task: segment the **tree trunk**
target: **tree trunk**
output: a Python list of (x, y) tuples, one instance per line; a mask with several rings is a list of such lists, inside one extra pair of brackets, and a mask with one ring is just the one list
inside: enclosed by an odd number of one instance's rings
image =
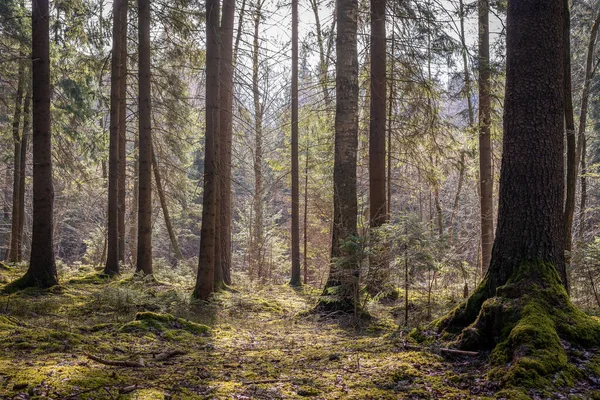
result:
[(16, 287), (24, 287), (29, 286), (50, 287), (58, 284), (58, 277), (56, 268), (53, 244), (53, 207), (54, 193), (52, 177), (52, 158), (50, 120), (50, 67), (49, 44), (49, 21), (50, 17), (48, 0), (40, 0), (32, 3), (32, 51), (33, 141), (33, 215), (32, 238), (30, 264), (26, 274), (11, 286)]
[(493, 223), (493, 190), (492, 157), (490, 128), (491, 114), (490, 77), (489, 32), (489, 0), (479, 0), (479, 106), (479, 145), (480, 185), (482, 261), (483, 274), (488, 269), (491, 257), (494, 238)]
[(253, 234), (252, 245), (250, 252), (251, 271), (255, 272), (259, 280), (264, 278), (262, 262), (262, 258), (264, 242), (263, 233), (263, 210), (262, 155), (262, 123), (264, 106), (260, 102), (259, 77), (259, 29), (261, 14), (262, 1), (259, 1), (256, 5), (254, 20), (254, 34), (252, 55), (253, 59), (253, 74), (252, 78), (253, 86), (253, 95), (255, 118), (255, 133), (254, 166), (255, 188), (253, 202), (253, 212), (254, 216), (253, 225)]
[(121, 35), (123, 14), (122, 9), (126, 0), (114, 0), (113, 5), (113, 28), (112, 32), (113, 36), (111, 67), (110, 114), (109, 139), (109, 168), (108, 191), (108, 209), (107, 213), (108, 221), (108, 229), (107, 227), (108, 241), (107, 258), (104, 272), (106, 275), (113, 276), (120, 273), (119, 262), (119, 226), (118, 222), (119, 212), (118, 208), (119, 164), (119, 131), (120, 93), (122, 45)]
[(334, 182), (334, 217), (332, 231), (331, 265), (327, 282), (318, 307), (325, 310), (336, 309), (350, 311), (356, 310), (358, 293), (359, 271), (358, 257), (355, 238), (357, 237), (357, 216), (358, 212), (356, 178), (358, 138), (358, 75), (357, 34), (358, 0), (337, 0), (337, 18), (338, 24), (336, 42), (336, 96)]
[(508, 2), (507, 25), (507, 65), (504, 120), (504, 138), (500, 180), (498, 225), (490, 267), (483, 281), (469, 300), (435, 324), (438, 328), (449, 333), (460, 333), (457, 343), (464, 348), (493, 349), (490, 359), (501, 367), (502, 384), (515, 388), (532, 385), (550, 387), (556, 374), (562, 372), (563, 379), (569, 381), (574, 366), (569, 366), (564, 342), (595, 347), (599, 341), (600, 324), (575, 308), (570, 301), (558, 273), (564, 264), (564, 104), (563, 25), (564, 13), (563, 0), (524, 0)]
[(292, 80), (291, 84), (292, 88), (291, 133), (291, 156), (292, 160), (291, 171), (292, 186), (291, 205), (291, 251), (292, 265), (290, 285), (295, 286), (301, 285), (300, 254), (299, 219), (299, 175), (298, 122), (298, 19), (298, 0), (292, 0)]
[(156, 157), (156, 154), (153, 149), (152, 158), (152, 163), (154, 174), (156, 189), (158, 193), (167, 231), (172, 245), (175, 257), (179, 261), (183, 259), (180, 249), (178, 245), (177, 238), (172, 225), (168, 209), (167, 201), (165, 196), (159, 169)]
[(121, 53), (119, 59), (120, 69), (118, 86), (119, 84), (118, 141), (118, 186), (118, 216), (117, 220), (118, 224), (118, 258), (121, 263), (125, 260), (125, 223), (126, 201), (126, 134), (127, 100), (127, 39), (128, 17), (128, 0), (121, 0), (120, 30), (119, 34), (120, 48)]
[[(133, 162), (133, 191), (130, 206), (130, 230), (129, 234), (130, 264), (133, 265), (137, 265), (137, 224), (138, 210), (139, 188), (138, 180), (139, 172), (139, 162), (137, 154), (135, 154)], [(134, 140), (134, 151), (139, 150), (139, 143), (137, 135)]]
[(206, 0), (206, 111), (205, 144), (204, 187), (201, 235), (198, 270), (197, 278), (193, 296), (202, 300), (207, 300), (214, 291), (215, 256), (217, 197), (217, 181), (218, 177), (217, 168), (217, 162), (218, 154), (216, 153), (219, 128), (219, 36), (219, 23), (220, 5), (219, 0)]
[(8, 256), (8, 261), (13, 262), (18, 262), (18, 252), (19, 244), (18, 231), (20, 223), (19, 207), (20, 189), (20, 177), (21, 171), (20, 167), (21, 147), (21, 137), (19, 134), (20, 122), (22, 110), (25, 65), (23, 61), (19, 61), (18, 74), (18, 80), (13, 121), (12, 127), (13, 131), (14, 156), (13, 169), (13, 182), (12, 205), (11, 235), (10, 246)]
[[(598, 13), (591, 30), (588, 45), (588, 50), (586, 62), (585, 77), (581, 101), (577, 148), (575, 154), (574, 167), (571, 168), (575, 170), (575, 180), (578, 172), (578, 164), (581, 158), (582, 174), (587, 173), (584, 169), (586, 165), (585, 154), (587, 145), (586, 140), (586, 133), (587, 117), (589, 105), (590, 88), (591, 82), (595, 74), (594, 61), (594, 56), (595, 46), (600, 26), (600, 13)], [(566, 238), (565, 249), (571, 252), (572, 244), (572, 226), (574, 210), (574, 192), (572, 209), (565, 210), (565, 224), (569, 224), (567, 218), (570, 218), (571, 225), (566, 226)], [(581, 210), (585, 209), (585, 201), (587, 189), (584, 175), (582, 175), (582, 185), (581, 192), (582, 206)], [(568, 210), (571, 214), (567, 215)]]
[(138, 205), (138, 231), (136, 272), (147, 274), (153, 274), (152, 261), (152, 144), (151, 119), (151, 74), (150, 51), (150, 0), (138, 0), (138, 32), (139, 36), (138, 47), (139, 65), (138, 78), (139, 98), (138, 102), (139, 106), (139, 175), (138, 180), (139, 184)]
[(17, 253), (18, 261), (22, 261), (23, 243), (23, 235), (25, 219), (25, 185), (27, 170), (27, 158), (28, 140), (30, 133), (30, 117), (31, 89), (28, 88), (25, 96), (23, 114), (23, 131), (21, 139), (20, 172), (19, 211), (19, 226), (17, 235), (18, 245)]
[(578, 240), (580, 241), (584, 240), (585, 226), (585, 217), (587, 194), (587, 165), (586, 161), (587, 153), (587, 140), (585, 134), (581, 139), (582, 143), (581, 160), (581, 187), (579, 217), (579, 221)]
[(304, 269), (304, 278), (303, 283), (306, 285), (308, 282), (308, 184), (309, 162), (309, 136), (307, 133), (306, 138), (306, 145), (305, 168), (304, 197), (304, 204), (303, 227), (303, 259)]
[(231, 189), (232, 167), (232, 146), (233, 126), (232, 122), (233, 112), (233, 75), (234, 71), (233, 62), (233, 30), (235, 11), (235, 0), (223, 0), (223, 6), (220, 31), (221, 35), (221, 56), (219, 73), (220, 77), (220, 111), (219, 109), (221, 143), (220, 148), (220, 216), (221, 266), (223, 283), (231, 286)]
[(564, 78), (564, 90), (566, 145), (567, 160), (566, 183), (566, 196), (564, 209), (565, 237), (565, 248), (566, 254), (565, 271), (559, 271), (568, 292), (569, 290), (569, 284), (566, 269), (571, 261), (573, 215), (574, 215), (577, 177), (577, 166), (578, 162), (577, 153), (576, 136), (572, 95), (571, 58), (570, 29), (570, 0), (564, 0), (563, 4), (565, 15), (563, 30), (563, 40), (564, 52), (563, 56)]
[[(375, 230), (388, 220), (386, 201), (386, 115), (386, 21), (385, 15), (386, 9), (386, 0), (371, 0), (371, 33), (370, 42), (371, 46), (370, 97), (369, 153), (369, 193), (370, 229)], [(387, 265), (380, 252), (376, 251), (370, 254), (369, 261), (369, 274), (367, 286), (369, 293), (373, 295), (382, 290), (388, 280)], [(376, 235), (372, 235), (370, 240), (375, 241)], [(377, 244), (373, 243), (373, 248), (377, 249)]]

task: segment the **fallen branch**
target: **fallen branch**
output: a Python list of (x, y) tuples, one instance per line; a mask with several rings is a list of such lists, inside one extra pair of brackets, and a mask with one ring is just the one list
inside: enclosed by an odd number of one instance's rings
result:
[(184, 351), (178, 350), (173, 350), (171, 351), (166, 351), (157, 355), (156, 354), (155, 360), (159, 361), (163, 361), (176, 356), (186, 354)]
[[(460, 350), (447, 348), (437, 348), (436, 350), (442, 353), (457, 355), (471, 356), (474, 357), (479, 355), (479, 352), (471, 351)], [(406, 344), (403, 345), (404, 349), (421, 351), (429, 349), (430, 348)]]
[(289, 378), (284, 378), (286, 379), (269, 379), (250, 381), (243, 382), (241, 383), (245, 385), (260, 384), (274, 383), (283, 382), (289, 382), (293, 380)]
[(106, 360), (96, 356), (86, 353), (85, 352), (86, 357), (92, 360), (105, 365), (114, 366), (125, 367), (138, 368), (145, 367), (145, 365), (142, 358), (139, 362), (130, 361)]

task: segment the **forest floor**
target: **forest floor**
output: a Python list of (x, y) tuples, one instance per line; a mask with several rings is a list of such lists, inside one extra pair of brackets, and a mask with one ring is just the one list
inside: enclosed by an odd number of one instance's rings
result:
[[(234, 290), (220, 293), (209, 303), (195, 303), (190, 300), (193, 271), (188, 271), (186, 276), (160, 275), (154, 280), (131, 277), (108, 281), (99, 278), (90, 266), (78, 266), (61, 272), (61, 286), (47, 291), (30, 290), (0, 295), (0, 398), (121, 399), (442, 399), (493, 399), (499, 387), (486, 379), (486, 357), (441, 356), (434, 346), (415, 351), (406, 347), (407, 334), (399, 328), (395, 315), (398, 305), (370, 303), (368, 308), (373, 317), (359, 323), (352, 317), (325, 316), (311, 313), (319, 292), (307, 287), (296, 290), (286, 285), (263, 285), (241, 282)], [(24, 272), (25, 266), (7, 268), (0, 265), (0, 287)], [(571, 388), (553, 398), (593, 398), (589, 390)], [(548, 398), (544, 395), (531, 392), (532, 398)]]

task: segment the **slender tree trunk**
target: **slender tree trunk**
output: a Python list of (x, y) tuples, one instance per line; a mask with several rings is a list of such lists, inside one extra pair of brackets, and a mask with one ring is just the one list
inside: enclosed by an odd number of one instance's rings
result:
[(121, 35), (123, 14), (122, 9), (126, 0), (114, 0), (113, 5), (113, 37), (111, 67), (110, 114), (109, 139), (109, 168), (108, 191), (108, 229), (107, 227), (108, 241), (107, 258), (104, 272), (106, 275), (113, 276), (120, 273), (119, 262), (119, 226), (118, 222), (119, 212), (118, 208), (119, 164), (119, 131), (120, 93), (122, 45)]
[(177, 238), (172, 225), (168, 209), (168, 205), (164, 191), (155, 152), (153, 150), (152, 157), (152, 163), (154, 174), (156, 189), (158, 193), (167, 231), (172, 245), (175, 257), (178, 261), (183, 259), (180, 249), (178, 245)]
[(392, 119), (394, 106), (395, 90), (395, 49), (396, 42), (395, 39), (396, 2), (393, 2), (392, 20), (391, 49), (390, 72), (389, 87), (388, 110), (387, 125), (388, 123), (387, 142), (387, 202), (386, 200), (388, 221), (391, 217), (392, 209), (391, 205), (392, 201), (392, 179), (393, 175), (392, 164)]
[(587, 190), (587, 165), (586, 161), (587, 153), (587, 140), (584, 134), (581, 140), (582, 140), (581, 165), (581, 193), (579, 215), (579, 223), (578, 240), (580, 241), (584, 240), (585, 226), (585, 214), (586, 210)]
[[(600, 13), (598, 13), (591, 30), (588, 45), (584, 84), (581, 101), (577, 148), (575, 154), (574, 166), (570, 169), (574, 169), (575, 179), (576, 179), (578, 171), (577, 165), (581, 159), (582, 174), (588, 172), (583, 170), (586, 166), (584, 145), (587, 148), (586, 137), (587, 116), (589, 107), (590, 86), (595, 73), (594, 62), (595, 45), (600, 27)], [(566, 235), (565, 244), (566, 251), (571, 251), (572, 247), (572, 226), (574, 211), (574, 194), (573, 192), (572, 207), (565, 210), (565, 224), (571, 223), (565, 226)], [(582, 211), (585, 207), (585, 203), (587, 187), (583, 187), (586, 183), (583, 175), (582, 176), (582, 184), (581, 197), (583, 206)], [(569, 256), (566, 261), (571, 261)]]
[(252, 247), (250, 252), (252, 265), (251, 270), (256, 271), (258, 279), (264, 278), (263, 273), (262, 258), (264, 242), (263, 233), (263, 210), (262, 153), (262, 132), (263, 106), (260, 101), (259, 78), (259, 31), (262, 1), (259, 1), (256, 6), (254, 21), (254, 33), (252, 57), (253, 57), (253, 94), (255, 117), (255, 134), (254, 165), (255, 187), (253, 202), (253, 212), (254, 216), (253, 225), (253, 234)]
[(206, 7), (206, 112), (205, 145), (204, 190), (200, 248), (197, 279), (193, 295), (197, 299), (207, 300), (214, 291), (216, 224), (218, 178), (217, 165), (218, 152), (216, 154), (219, 129), (219, 33), (219, 24), (220, 4), (219, 0), (206, 0)]
[(127, 39), (128, 17), (128, 0), (121, 0), (120, 30), (119, 34), (120, 50), (121, 51), (119, 61), (120, 65), (119, 84), (118, 141), (118, 219), (118, 258), (121, 263), (125, 260), (125, 229), (126, 195), (126, 128), (127, 106)]
[(27, 160), (28, 140), (30, 133), (30, 117), (31, 89), (28, 87), (25, 97), (23, 113), (23, 131), (21, 139), (20, 169), (19, 200), (19, 224), (17, 236), (18, 246), (17, 253), (18, 261), (22, 261), (23, 241), (23, 235), (25, 219), (25, 185), (27, 170)]
[(239, 45), (241, 38), (243, 30), (243, 23), (246, 10), (246, 0), (242, 0), (238, 21), (236, 38), (234, 47), (233, 52), (233, 61), (234, 66), (237, 60)]
[(138, 230), (136, 271), (149, 275), (153, 273), (152, 260), (152, 142), (151, 119), (151, 74), (150, 51), (150, 0), (138, 0), (138, 32), (139, 36), (138, 43), (139, 68), (138, 75), (139, 97), (139, 175), (138, 180), (139, 184), (138, 205)]
[(292, 0), (292, 95), (292, 108), (291, 112), (292, 116), (291, 121), (292, 128), (291, 133), (291, 156), (292, 160), (291, 171), (292, 182), (291, 211), (291, 251), (292, 265), (290, 285), (298, 287), (301, 283), (300, 255), (299, 220), (299, 175), (298, 122), (298, 0)]
[(223, 0), (223, 7), (220, 30), (221, 36), (220, 84), (220, 108), (219, 112), (221, 141), (220, 150), (221, 161), (220, 166), (220, 216), (221, 264), (223, 283), (227, 285), (231, 285), (231, 200), (232, 156), (232, 146), (233, 126), (232, 122), (233, 112), (233, 75), (234, 71), (233, 62), (233, 31), (235, 12), (235, 0)]
[[(386, 120), (386, 32), (385, 24), (386, 0), (371, 0), (371, 13), (370, 24), (371, 33), (370, 42), (371, 46), (370, 97), (369, 153), (369, 194), (370, 228), (375, 230), (388, 220), (386, 201), (386, 171), (385, 152)], [(382, 290), (388, 279), (387, 267), (381, 253), (372, 252), (369, 258), (369, 274), (367, 288), (372, 295)], [(376, 235), (372, 235), (371, 240), (375, 240)]]
[[(139, 188), (138, 180), (139, 172), (139, 162), (137, 154), (135, 153), (133, 163), (133, 189), (132, 198), (130, 204), (130, 228), (129, 237), (130, 261), (131, 265), (137, 265), (137, 224), (138, 210)], [(134, 140), (134, 151), (139, 150), (139, 143), (137, 135)]]
[(303, 240), (304, 273), (304, 285), (308, 284), (308, 184), (309, 162), (309, 136), (307, 133), (306, 138), (306, 146), (305, 167), (304, 200)]
[(481, 230), (482, 254), (482, 264), (483, 272), (487, 271), (490, 263), (494, 238), (493, 223), (493, 190), (492, 157), (490, 128), (491, 114), (490, 77), (489, 32), (489, 0), (479, 0), (479, 106), (479, 144), (480, 184)]
[(33, 215), (32, 238), (30, 264), (26, 274), (13, 285), (17, 287), (31, 286), (48, 287), (57, 285), (58, 281), (53, 244), (53, 209), (54, 191), (52, 177), (52, 158), (50, 120), (50, 67), (49, 44), (49, 7), (48, 0), (40, 0), (32, 3), (32, 56), (33, 150)]
[(18, 231), (20, 223), (19, 207), (20, 189), (20, 177), (21, 171), (20, 167), (21, 147), (21, 137), (19, 134), (20, 123), (22, 110), (23, 90), (24, 85), (25, 65), (23, 61), (19, 61), (18, 74), (18, 80), (13, 121), (12, 127), (13, 131), (14, 154), (13, 171), (12, 215), (11, 226), (11, 235), (10, 246), (8, 256), (8, 261), (13, 262), (18, 262), (18, 252), (19, 244)]
[[(358, 212), (356, 178), (358, 138), (358, 75), (357, 34), (358, 4), (357, 0), (337, 0), (337, 19), (338, 23), (336, 41), (336, 96), (334, 182), (334, 217), (332, 231), (332, 241), (331, 264), (325, 291), (319, 304), (321, 309), (340, 309), (348, 311), (355, 311), (357, 304), (357, 292), (360, 272), (355, 247), (346, 243), (357, 236), (357, 216)], [(335, 300), (328, 299), (327, 295), (333, 291), (335, 292)]]
[[(325, 48), (325, 43), (323, 31), (320, 18), (317, 0), (310, 0), (311, 7), (314, 15), (318, 47), (319, 47), (319, 80), (323, 94), (326, 107), (329, 108), (331, 102), (331, 98), (329, 94), (328, 84), (329, 76), (328, 70), (329, 64), (329, 58), (331, 50), (331, 42), (328, 42), (327, 48)], [(336, 12), (334, 10), (330, 36), (330, 40), (334, 35), (333, 34), (337, 18)]]
[(566, 196), (564, 209), (565, 235), (565, 248), (566, 254), (565, 271), (559, 271), (568, 292), (569, 288), (568, 275), (566, 269), (571, 264), (572, 236), (572, 229), (575, 204), (578, 159), (577, 154), (576, 135), (572, 94), (571, 58), (570, 27), (570, 0), (563, 0), (563, 4), (565, 15), (563, 30), (563, 40), (564, 52), (563, 56), (564, 78), (564, 100), (565, 108), (564, 112), (565, 116), (566, 144), (567, 161), (566, 168)]

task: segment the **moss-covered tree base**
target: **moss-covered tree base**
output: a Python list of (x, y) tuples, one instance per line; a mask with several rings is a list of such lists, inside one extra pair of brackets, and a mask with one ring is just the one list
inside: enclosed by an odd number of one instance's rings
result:
[(59, 284), (57, 277), (51, 274), (44, 274), (36, 275), (28, 271), (22, 277), (12, 282), (4, 287), (3, 291), (6, 293), (12, 293), (23, 289), (30, 288), (38, 288), (45, 289), (60, 285)]
[(553, 266), (542, 262), (529, 262), (522, 265), (505, 285), (497, 288), (493, 297), (487, 294), (491, 291), (485, 281), (465, 304), (458, 307), (433, 325), (442, 335), (445, 340), (452, 340), (457, 348), (472, 350), (491, 350), (492, 369), (489, 376), (507, 389), (546, 388), (556, 386), (573, 385), (584, 373), (569, 362), (568, 351), (573, 348), (588, 348), (600, 345), (600, 320), (583, 313), (572, 304)]

